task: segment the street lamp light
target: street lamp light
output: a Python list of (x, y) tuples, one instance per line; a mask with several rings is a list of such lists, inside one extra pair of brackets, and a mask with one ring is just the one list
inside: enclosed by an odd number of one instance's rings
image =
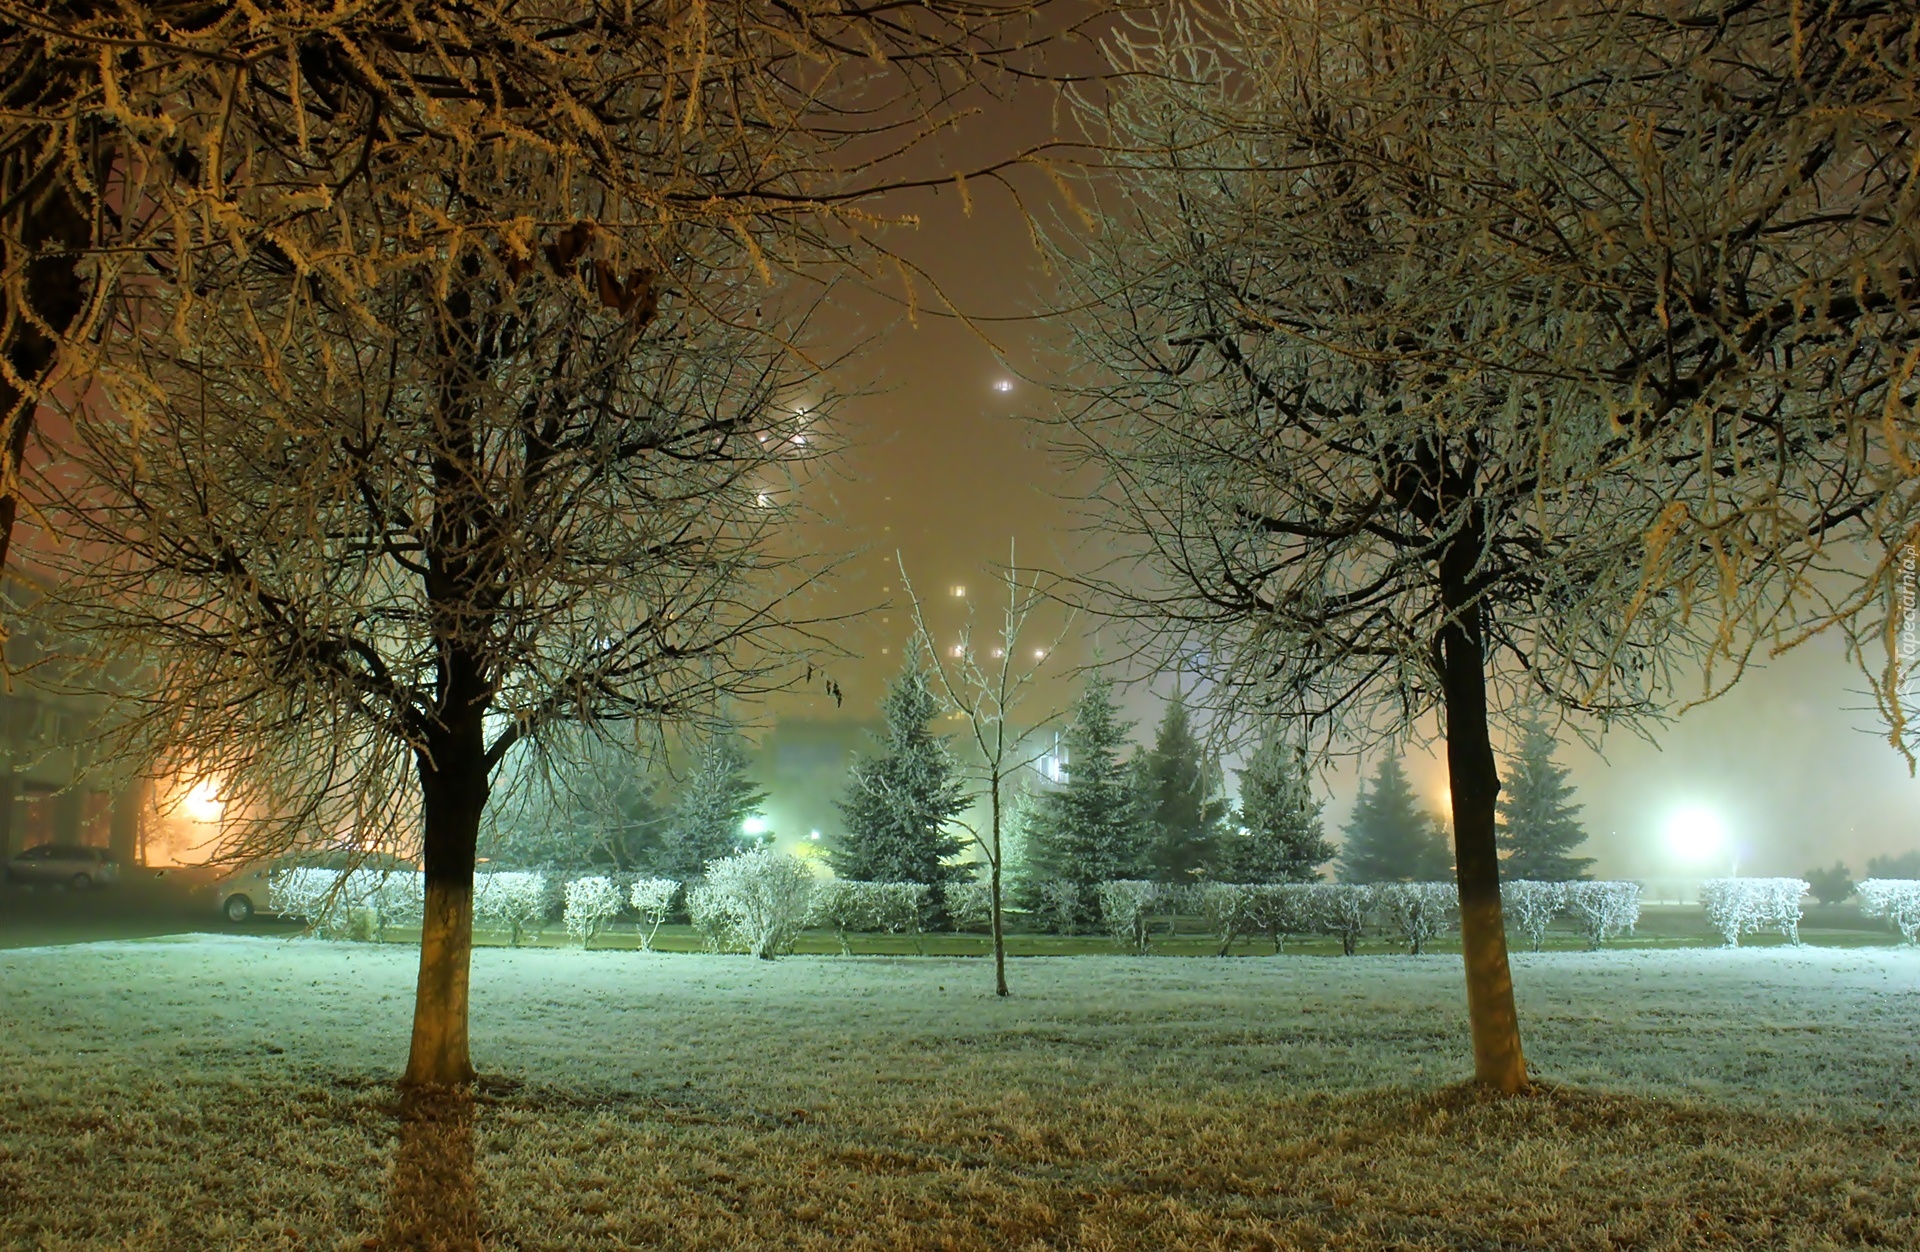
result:
[(1665, 838), (1669, 850), (1682, 860), (1696, 864), (1712, 860), (1726, 852), (1728, 841), (1725, 826), (1718, 813), (1703, 806), (1694, 805), (1677, 810), (1669, 816), (1665, 828)]

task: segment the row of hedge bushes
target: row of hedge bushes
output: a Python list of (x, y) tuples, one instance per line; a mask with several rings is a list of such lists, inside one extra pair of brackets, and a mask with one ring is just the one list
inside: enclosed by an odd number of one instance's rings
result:
[[(475, 874), (474, 924), (508, 932), (512, 943), (540, 934), (556, 917), (584, 947), (624, 912), (635, 917), (641, 948), (649, 948), (660, 926), (680, 908), (711, 950), (747, 951), (766, 958), (790, 950), (802, 929), (831, 929), (847, 954), (852, 933), (920, 934), (929, 912), (930, 892), (924, 884), (818, 879), (803, 861), (768, 848), (710, 862), (705, 880), (687, 888), (670, 878), (640, 878), (621, 885), (605, 875), (562, 879), (533, 871), (485, 871)], [(1335, 936), (1349, 955), (1368, 934), (1396, 935), (1415, 954), (1458, 925), (1458, 892), (1453, 882), (1395, 883), (1170, 884), (1118, 879), (1089, 888), (1059, 883), (1041, 913), (1065, 930), (1092, 904), (1104, 929), (1125, 949), (1148, 951), (1157, 922), (1198, 914), (1226, 954), (1242, 938), (1263, 934), (1280, 952), (1288, 938)], [(423, 879), (416, 871), (299, 869), (277, 872), (270, 883), (271, 908), (306, 921), (328, 937), (382, 938), (389, 927), (419, 925), (423, 912)], [(1568, 917), (1593, 948), (1634, 929), (1640, 917), (1640, 886), (1629, 882), (1521, 882), (1501, 884), (1505, 918), (1537, 951), (1554, 921)], [(1704, 881), (1700, 898), (1710, 924), (1733, 946), (1745, 934), (1772, 929), (1796, 944), (1807, 883), (1791, 878), (1729, 878)], [(1865, 913), (1891, 920), (1908, 942), (1920, 942), (1920, 881), (1868, 880), (1859, 886)], [(946, 890), (948, 922), (958, 929), (985, 929), (991, 907), (985, 884), (964, 882)]]

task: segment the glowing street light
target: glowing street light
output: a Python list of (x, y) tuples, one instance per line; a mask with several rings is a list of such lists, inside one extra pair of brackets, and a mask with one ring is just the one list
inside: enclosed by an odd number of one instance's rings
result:
[(809, 831), (808, 837), (810, 841), (817, 842), (821, 840), (822, 836), (819, 830), (815, 829)]
[(1717, 812), (1702, 806), (1689, 806), (1670, 814), (1665, 827), (1665, 838), (1669, 850), (1682, 860), (1694, 863), (1709, 861), (1725, 852), (1728, 841), (1724, 824)]
[(1003, 394), (1012, 392), (1013, 384), (1011, 380), (1007, 379), (1000, 379), (993, 384), (994, 390)]
[(205, 823), (217, 823), (223, 814), (224, 804), (219, 798), (217, 785), (212, 780), (203, 780), (192, 787), (181, 802), (181, 809), (189, 820)]
[(759, 837), (765, 835), (771, 827), (765, 816), (755, 814), (744, 819), (741, 825), (741, 832), (748, 837)]

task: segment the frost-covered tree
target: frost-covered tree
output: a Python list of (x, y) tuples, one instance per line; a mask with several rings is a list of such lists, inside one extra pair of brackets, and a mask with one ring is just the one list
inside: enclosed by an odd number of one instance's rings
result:
[(1502, 1090), (1527, 1082), (1501, 923), (1492, 724), (1547, 704), (1604, 722), (1658, 712), (1687, 659), (1735, 659), (1804, 607), (1824, 612), (1810, 569), (1838, 534), (1905, 535), (1913, 492), (1904, 435), (1877, 417), (1907, 368), (1915, 290), (1906, 248), (1915, 215), (1904, 101), (1915, 53), (1891, 7), (1842, 3), (1805, 25), (1794, 6), (1664, 5), (1645, 11), (1555, 3), (1475, 6), (1249, 2), (1146, 10), (1111, 43), (1126, 74), (1085, 101), (1084, 122), (1112, 142), (1103, 229), (1062, 238), (1083, 400), (1059, 419), (1065, 445), (1093, 462), (1102, 536), (1120, 555), (1091, 589), (1162, 663), (1207, 657), (1210, 699), (1250, 720), (1281, 715), (1332, 738), (1393, 739), (1437, 713), (1446, 743), (1476, 1076)]
[(124, 680), (122, 712), (141, 729), (116, 748), (142, 766), (218, 773), (228, 783), (234, 855), (273, 854), (348, 827), (419, 845), (428, 892), (407, 1083), (438, 1087), (472, 1078), (466, 1026), (476, 834), (504, 753), (566, 724), (677, 725), (725, 694), (762, 693), (801, 645), (779, 604), (792, 584), (768, 539), (788, 534), (799, 425), (791, 388), (822, 389), (810, 365), (801, 284), (877, 259), (871, 197), (929, 170), (916, 155), (983, 77), (1038, 67), (1034, 8), (929, 2), (913, 11), (789, 11), (732, 1), (695, 5), (57, 5), (0, 27), (0, 523), (11, 519), (26, 436), (42, 401), (70, 406), (56, 472), (32, 479), (63, 602), (48, 606), (92, 651), (87, 663)]
[(812, 871), (802, 860), (771, 848), (759, 848), (726, 856), (706, 866), (705, 881), (689, 895), (689, 911), (697, 914), (696, 927), (724, 935), (734, 945), (766, 961), (791, 950), (808, 917), (817, 883)]
[(1633, 930), (1640, 917), (1640, 885), (1632, 882), (1599, 882), (1575, 881), (1564, 884), (1565, 911), (1574, 921), (1592, 950), (1597, 950), (1615, 935)]
[(1520, 750), (1503, 782), (1496, 810), (1501, 823), (1497, 838), (1503, 855), (1501, 874), (1517, 879), (1537, 881), (1567, 881), (1585, 878), (1593, 859), (1569, 855), (1588, 836), (1577, 816), (1582, 806), (1570, 802), (1573, 789), (1567, 781), (1569, 770), (1552, 762), (1555, 739), (1542, 723), (1533, 720), (1524, 726)]
[[(943, 655), (902, 561), (901, 578), (912, 601), (916, 637), (945, 701), (965, 723), (970, 749), (962, 771), (974, 799), (985, 803), (984, 822), (965, 826), (986, 862), (986, 923), (992, 939), (996, 995), (1007, 996), (1004, 908), (1009, 881), (1031, 881), (1027, 834), (1031, 795), (1017, 784), (1019, 776), (1040, 758), (1039, 733), (1058, 719), (1058, 712), (1035, 714), (1025, 706), (1036, 683), (1073, 622), (1071, 613), (1053, 637), (1033, 648), (1034, 613), (1046, 601), (1037, 582), (1020, 573), (1011, 541), (1008, 562), (995, 579), (1005, 596), (998, 627), (977, 644), (972, 616), (963, 626), (958, 646)], [(972, 906), (957, 910), (949, 902), (948, 915), (955, 925), (964, 926)], [(1026, 662), (1030, 647), (1035, 660)]]
[(831, 846), (829, 858), (837, 877), (869, 882), (916, 882), (928, 886), (938, 910), (944, 885), (970, 876), (970, 869), (956, 860), (967, 840), (953, 822), (969, 803), (960, 768), (944, 738), (934, 733), (933, 724), (942, 711), (940, 698), (931, 687), (917, 639), (900, 673), (892, 681), (882, 702), (884, 727), (876, 738), (874, 754), (858, 757), (851, 766), (845, 798), (837, 802), (846, 832)]
[(922, 931), (922, 919), (929, 904), (929, 889), (925, 884), (906, 882), (879, 882), (844, 879), (833, 879), (816, 883), (810, 901), (807, 925), (828, 927), (834, 931), (843, 955), (851, 954), (850, 932), (906, 933), (912, 935), (918, 948)]
[(1912, 944), (1920, 941), (1920, 880), (1869, 878), (1858, 884), (1862, 910), (1867, 917), (1886, 917), (1901, 934), (1905, 942)]
[[(741, 279), (875, 256), (870, 198), (928, 173), (917, 156), (971, 100), (971, 86), (1009, 73), (1045, 77), (1044, 48), (1074, 25), (1042, 19), (1046, 0), (981, 7), (963, 0), (926, 0), (908, 23), (886, 8), (772, 9), (738, 0), (673, 7), (548, 2), (507, 6), (335, 4), (307, 0), (241, 5), (159, 0), (143, 4), (9, 5), (0, 26), (0, 565), (18, 506), (18, 474), (40, 398), (93, 369), (118, 296), (141, 297), (166, 284), (205, 292), (209, 258), (248, 257), (258, 302), (239, 319), (276, 330), (245, 344), (246, 357), (269, 370), (302, 314), (276, 304), (273, 288), (306, 287), (310, 312), (360, 303), (369, 275), (410, 255), (541, 251), (579, 227), (581, 190), (598, 193), (586, 216), (606, 246), (593, 284), (622, 302), (704, 282), (714, 237), (726, 241)], [(1026, 154), (1010, 151), (970, 173), (993, 177)], [(917, 124), (903, 128), (882, 103), (910, 101)], [(480, 165), (523, 172), (507, 181), (473, 177)], [(873, 160), (876, 138), (895, 159)]]
[(1068, 776), (1065, 784), (1036, 794), (1025, 824), (1030, 871), (1038, 882), (1071, 884), (1080, 888), (1080, 917), (1091, 921), (1093, 886), (1103, 881), (1144, 878), (1150, 868), (1149, 850), (1152, 832), (1126, 756), (1129, 725), (1121, 721), (1109, 678), (1097, 671), (1090, 676), (1075, 703), (1063, 739), (1068, 755)]
[(592, 941), (619, 913), (621, 906), (620, 894), (612, 880), (603, 876), (586, 876), (571, 880), (566, 884), (563, 920), (567, 932), (579, 941), (583, 949), (589, 947)]
[(1150, 946), (1152, 916), (1170, 903), (1170, 885), (1152, 880), (1115, 880), (1097, 884), (1095, 894), (1101, 919), (1116, 942), (1138, 954), (1145, 954)]
[(1242, 888), (1248, 895), (1248, 923), (1251, 929), (1264, 933), (1273, 946), (1276, 956), (1281, 953), (1288, 938), (1321, 931), (1323, 894), (1317, 888), (1327, 885), (1308, 882), (1281, 882), (1249, 885)]
[(679, 894), (681, 883), (669, 878), (640, 878), (631, 883), (627, 901), (639, 919), (638, 936), (642, 951), (651, 951), (653, 942), (659, 928), (671, 911)]
[(1375, 922), (1381, 887), (1373, 884), (1343, 882), (1302, 884), (1302, 889), (1308, 893), (1317, 928), (1340, 939), (1344, 955), (1351, 956), (1355, 954), (1358, 942)]
[(536, 940), (549, 919), (551, 903), (547, 876), (540, 873), (520, 871), (489, 871), (476, 874), (473, 916), (475, 925), (508, 930), (510, 944), (518, 947), (523, 936), (531, 931)]
[(1134, 757), (1138, 771), (1136, 783), (1146, 805), (1151, 829), (1149, 855), (1155, 879), (1170, 883), (1192, 883), (1217, 857), (1230, 806), (1223, 793), (1218, 767), (1208, 759), (1197, 736), (1184, 695), (1177, 692), (1166, 706), (1152, 744)]
[(1397, 756), (1383, 757), (1370, 783), (1363, 781), (1351, 816), (1343, 831), (1344, 841), (1340, 850), (1341, 878), (1348, 882), (1434, 881), (1452, 876), (1450, 858), (1433, 816), (1421, 808)]
[(1709, 922), (1721, 935), (1727, 947), (1738, 946), (1741, 935), (1771, 928), (1796, 945), (1800, 943), (1798, 928), (1802, 913), (1801, 901), (1809, 889), (1805, 880), (1790, 878), (1718, 878), (1703, 881), (1700, 886), (1700, 900)]
[(1517, 927), (1527, 937), (1531, 951), (1541, 950), (1551, 922), (1565, 910), (1567, 902), (1567, 884), (1560, 882), (1543, 882), (1507, 879), (1502, 882), (1503, 911), (1508, 923)]
[[(473, 878), (480, 827), (508, 752), (569, 753), (585, 730), (657, 739), (731, 694), (755, 695), (783, 682), (799, 640), (782, 605), (807, 575), (773, 553), (788, 508), (769, 505), (773, 482), (794, 483), (818, 445), (796, 443), (785, 350), (720, 323), (685, 296), (608, 303), (591, 283), (590, 229), (549, 255), (423, 248), (367, 277), (377, 288), (341, 310), (295, 286), (278, 305), (297, 330), (268, 370), (245, 359), (256, 292), (203, 256), (211, 287), (203, 297), (159, 286), (116, 341), (138, 368), (108, 370), (73, 412), (60, 475), (43, 478), (58, 612), (113, 686), (123, 746), (136, 760), (193, 763), (227, 780), (230, 855), (279, 855), (325, 837), (376, 835), (425, 864), (427, 900), (408, 1083), (464, 1082), (472, 1070), (466, 1032)], [(464, 176), (509, 181), (532, 173), (488, 161)]]
[(1410, 955), (1422, 955), (1427, 943), (1451, 929), (1458, 900), (1457, 886), (1451, 882), (1390, 882), (1378, 886), (1377, 908), (1408, 944)]
[(649, 759), (629, 741), (614, 741), (597, 734), (586, 734), (560, 752), (538, 752), (530, 745), (509, 753), (483, 820), (477, 846), (478, 854), (496, 868), (552, 869), (564, 872), (607, 869), (625, 872), (651, 867), (659, 857), (664, 815), (657, 804)]
[(696, 882), (703, 876), (707, 864), (743, 850), (742, 824), (767, 798), (748, 777), (749, 760), (742, 737), (731, 725), (720, 725), (696, 746), (694, 760), (663, 824), (660, 850), (654, 866), (661, 874), (685, 882)]
[(1336, 849), (1325, 837), (1321, 814), (1325, 803), (1313, 795), (1304, 750), (1277, 737), (1263, 739), (1238, 775), (1240, 789), (1239, 832), (1223, 836), (1215, 876), (1223, 881), (1242, 883), (1308, 882), (1321, 878), (1320, 867), (1335, 856)]

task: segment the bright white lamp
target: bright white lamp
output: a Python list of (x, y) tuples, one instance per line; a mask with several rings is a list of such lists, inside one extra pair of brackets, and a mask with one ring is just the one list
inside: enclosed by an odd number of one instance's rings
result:
[(1727, 849), (1727, 836), (1724, 824), (1716, 811), (1700, 806), (1690, 806), (1676, 811), (1667, 819), (1665, 835), (1669, 850), (1682, 860), (1695, 863), (1708, 861), (1722, 854)]
[(217, 784), (210, 780), (203, 780), (192, 787), (181, 802), (181, 809), (190, 821), (206, 823), (214, 823), (220, 820), (225, 806), (219, 797)]

